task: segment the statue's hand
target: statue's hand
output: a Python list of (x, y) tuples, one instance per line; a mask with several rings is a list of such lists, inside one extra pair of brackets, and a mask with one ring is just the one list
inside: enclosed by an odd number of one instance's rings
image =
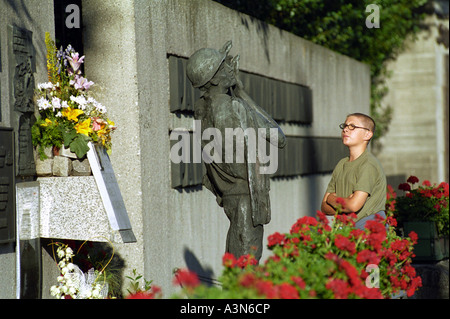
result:
[(241, 80), (239, 74), (239, 61), (240, 57), (241, 56), (237, 55), (236, 56), (232, 58), (231, 62), (234, 68), (234, 74), (236, 81), (236, 88), (238, 89), (242, 89), (243, 91), (244, 87), (243, 83)]

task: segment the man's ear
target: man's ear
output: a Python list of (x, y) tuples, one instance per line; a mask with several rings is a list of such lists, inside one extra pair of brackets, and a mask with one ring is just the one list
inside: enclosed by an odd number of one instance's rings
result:
[(373, 137), (374, 133), (374, 132), (367, 130), (366, 129), (366, 133), (364, 139), (364, 140), (371, 141), (369, 140)]

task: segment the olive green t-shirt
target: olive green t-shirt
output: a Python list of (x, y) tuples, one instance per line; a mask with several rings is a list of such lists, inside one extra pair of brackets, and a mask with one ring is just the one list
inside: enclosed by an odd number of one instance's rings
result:
[(370, 194), (363, 207), (357, 213), (357, 220), (376, 213), (385, 209), (386, 197), (386, 178), (381, 165), (377, 159), (367, 149), (355, 161), (349, 161), (349, 157), (344, 158), (338, 162), (332, 174), (332, 177), (327, 188), (327, 193), (335, 193), (339, 197), (347, 197), (356, 191), (362, 191)]

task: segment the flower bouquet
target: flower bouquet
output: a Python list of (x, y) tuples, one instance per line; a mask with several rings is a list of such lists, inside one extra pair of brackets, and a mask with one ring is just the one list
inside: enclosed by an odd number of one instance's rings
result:
[(73, 250), (67, 245), (59, 243), (58, 242), (57, 255), (60, 260), (58, 266), (60, 270), (60, 274), (57, 278), (58, 284), (54, 285), (50, 288), (50, 294), (60, 299), (105, 299), (108, 295), (108, 284), (105, 279), (103, 271), (97, 271), (92, 268), (85, 274), (80, 269), (77, 265), (72, 262), (72, 258), (75, 256)]
[(93, 142), (104, 146), (109, 153), (111, 146), (111, 134), (116, 126), (106, 117), (106, 108), (93, 97), (89, 91), (94, 83), (82, 76), (82, 66), (85, 57), (80, 55), (70, 45), (65, 49), (57, 50), (54, 42), (50, 37), (49, 33), (45, 33), (45, 40), (47, 51), (47, 66), (49, 83), (39, 83), (35, 95), (39, 113), (39, 117), (32, 127), (32, 138), (33, 144), (37, 149), (41, 160), (47, 158), (44, 149), (48, 147), (59, 149), (63, 147), (68, 148), (79, 158), (83, 158), (89, 150), (88, 143)]

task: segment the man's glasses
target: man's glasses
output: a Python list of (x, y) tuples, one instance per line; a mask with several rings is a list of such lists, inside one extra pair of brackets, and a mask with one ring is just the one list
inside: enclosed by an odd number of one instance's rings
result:
[(343, 123), (339, 125), (340, 129), (345, 130), (343, 129), (347, 128), (352, 131), (356, 129), (357, 128), (368, 130), (370, 131), (370, 129), (363, 127), (357, 126), (353, 124), (347, 124)]

